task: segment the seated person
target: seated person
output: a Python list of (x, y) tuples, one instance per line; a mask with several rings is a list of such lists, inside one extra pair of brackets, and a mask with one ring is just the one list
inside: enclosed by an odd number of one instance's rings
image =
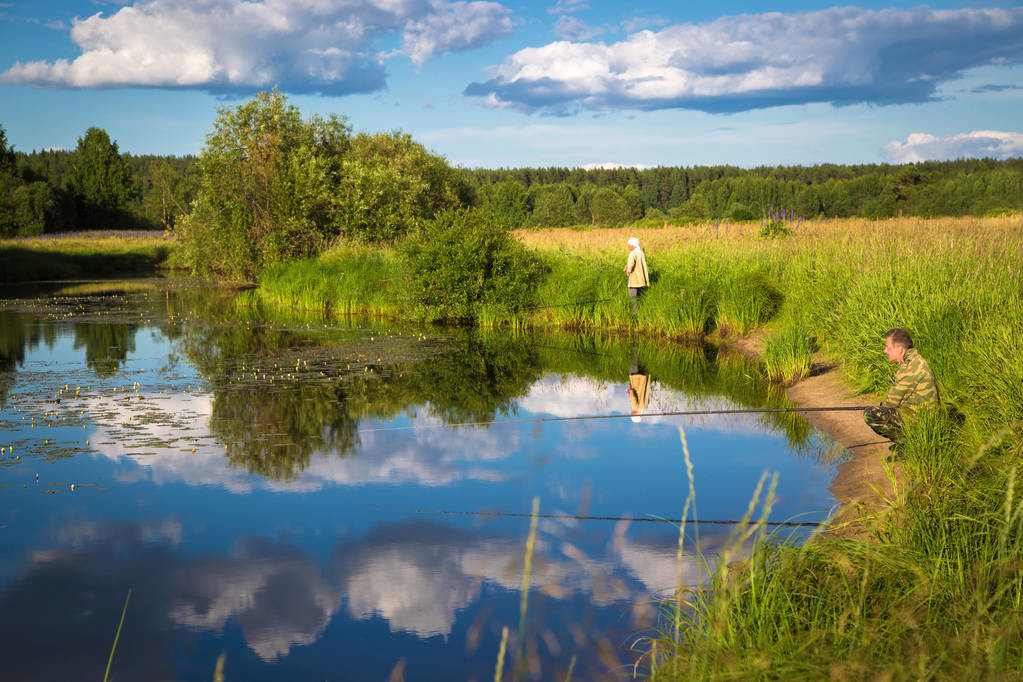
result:
[(892, 450), (900, 442), (902, 435), (902, 412), (910, 412), (922, 406), (939, 406), (939, 395), (933, 374), (927, 362), (916, 350), (909, 334), (905, 330), (896, 328), (886, 332), (884, 351), (888, 360), (898, 364), (893, 384), (885, 398), (878, 407), (871, 407), (864, 411), (864, 420), (876, 433), (893, 441)]

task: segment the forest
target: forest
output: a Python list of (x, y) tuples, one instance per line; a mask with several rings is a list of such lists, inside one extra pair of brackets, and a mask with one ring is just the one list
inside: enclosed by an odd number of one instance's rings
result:
[[(901, 216), (992, 216), (1023, 210), (1023, 158), (1004, 160), (976, 159), (896, 165), (884, 164), (757, 167), (748, 169), (732, 166), (684, 166), (601, 169), (561, 168), (470, 169), (446, 167), (457, 176), (461, 201), (488, 209), (495, 222), (504, 228), (585, 226), (615, 227), (642, 221), (651, 225), (667, 223), (683, 225), (718, 219), (757, 220), (773, 211), (786, 211), (806, 219), (859, 217), (877, 219)], [(200, 156), (135, 155), (122, 151), (105, 129), (87, 128), (73, 150), (16, 151), (9, 143), (0, 124), (0, 238), (97, 229), (170, 229), (190, 210), (200, 188)], [(397, 236), (389, 229), (380, 234), (363, 234), (370, 241), (387, 241)], [(411, 141), (407, 135), (396, 131), (381, 136)]]

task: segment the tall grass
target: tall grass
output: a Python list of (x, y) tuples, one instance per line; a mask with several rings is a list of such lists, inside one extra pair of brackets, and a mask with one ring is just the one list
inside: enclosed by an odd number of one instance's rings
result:
[(159, 233), (134, 233), (124, 236), (103, 233), (96, 235), (69, 235), (58, 238), (47, 237), (6, 239), (0, 240), (0, 283), (7, 283), (80, 278), (85, 277), (151, 273), (163, 268), (173, 267), (174, 243)]
[[(1023, 429), (1016, 429), (1005, 448), (983, 450), (959, 469), (948, 469), (940, 487), (920, 483), (888, 517), (875, 523), (871, 542), (845, 540), (823, 534), (800, 544), (776, 537), (759, 537), (748, 559), (735, 566), (723, 552), (708, 588), (691, 592), (683, 609), (665, 602), (668, 627), (681, 623), (682, 638), (663, 636), (656, 641), (662, 659), (654, 664), (662, 679), (1016, 679), (1023, 671), (1023, 575), (1018, 567), (1023, 546), (1023, 500), (1018, 490), (1018, 465), (1023, 456)], [(949, 441), (922, 436), (934, 415), (917, 423), (916, 455), (948, 453)], [(733, 551), (750, 533), (752, 526), (732, 539)], [(928, 466), (923, 458), (913, 466)]]

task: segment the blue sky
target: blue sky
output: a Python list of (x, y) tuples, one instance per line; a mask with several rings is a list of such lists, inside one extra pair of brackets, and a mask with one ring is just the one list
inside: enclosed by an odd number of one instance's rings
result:
[(1023, 154), (1023, 5), (1001, 2), (938, 2), (928, 5), (865, 2), (844, 6), (809, 0), (764, 5), (734, 0), (712, 3), (641, 1), (631, 4), (593, 0), (493, 1), (477, 0), (0, 0), (0, 121), (16, 149), (73, 148), (88, 126), (100, 126), (130, 153), (183, 154), (198, 153), (220, 107), (239, 103), (258, 90), (277, 86), (304, 113), (346, 114), (357, 131), (404, 130), (453, 163), (470, 167), (734, 164), (744, 166), (787, 164), (896, 162), (976, 156), (1011, 157)]

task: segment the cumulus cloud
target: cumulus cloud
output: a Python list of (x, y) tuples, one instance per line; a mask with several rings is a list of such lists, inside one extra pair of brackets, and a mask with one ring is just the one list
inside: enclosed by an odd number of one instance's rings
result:
[(601, 28), (592, 26), (575, 17), (569, 16), (561, 16), (555, 24), (554, 28), (554, 32), (557, 36), (566, 40), (575, 41), (582, 41), (590, 39), (605, 32)]
[(623, 21), (621, 25), (623, 30), (630, 33), (653, 26), (663, 26), (667, 24), (667, 20), (657, 14), (652, 16), (637, 16)]
[(498, 37), (511, 33), (513, 29), (510, 11), (497, 3), (477, 1), (469, 2), (437, 3), (434, 7), (435, 11), (421, 20), (409, 22), (405, 27), (404, 40), (405, 51), (415, 64), (421, 64), (431, 57), (444, 52), (466, 50), (480, 46)]
[(492, 69), (489, 81), (470, 84), (464, 92), (494, 106), (512, 106), (528, 111), (542, 110), (552, 113), (572, 113), (580, 109), (632, 108), (639, 109), (684, 108), (714, 112), (731, 112), (774, 106), (815, 102), (891, 104), (934, 100), (937, 86), (973, 67), (1023, 62), (1023, 7), (934, 11), (928, 8), (871, 10), (853, 7), (838, 7), (814, 12), (754, 14), (724, 17), (708, 23), (674, 25), (657, 32), (642, 31), (614, 44), (562, 41), (516, 52)]
[(990, 158), (1003, 159), (1023, 156), (1023, 133), (985, 130), (941, 137), (923, 133), (911, 133), (905, 142), (893, 141), (883, 147), (882, 152), (889, 163), (911, 163), (932, 160), (946, 160), (962, 158)]
[(53, 87), (94, 88), (138, 86), (199, 89), (214, 92), (247, 91), (276, 85), (289, 92), (340, 94), (377, 90), (385, 84), (385, 55), (374, 47), (377, 41), (395, 35), (402, 36), (402, 52), (417, 64), (445, 52), (470, 49), (512, 32), (511, 11), (494, 1), (448, 2), (441, 0), (352, 0), (340, 4), (315, 0), (264, 0), (250, 3), (242, 0), (140, 0), (106, 16), (101, 13), (72, 22), (71, 39), (83, 52), (73, 60), (18, 62), (0, 76), (0, 82)]
[(589, 3), (585, 0), (558, 0), (555, 5), (551, 6), (547, 10), (549, 14), (566, 14), (586, 10), (590, 8)]

